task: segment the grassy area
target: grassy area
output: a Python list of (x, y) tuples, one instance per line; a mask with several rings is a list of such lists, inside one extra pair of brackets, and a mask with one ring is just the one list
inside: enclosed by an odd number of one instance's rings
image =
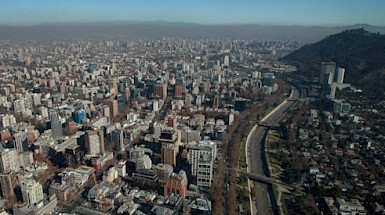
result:
[(281, 171), (280, 167), (276, 164), (271, 164), (272, 170), (272, 175), (277, 175), (281, 173)]

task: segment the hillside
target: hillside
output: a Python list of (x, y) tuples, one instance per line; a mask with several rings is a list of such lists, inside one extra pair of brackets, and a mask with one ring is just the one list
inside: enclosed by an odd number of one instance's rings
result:
[(299, 74), (303, 75), (309, 78), (319, 77), (320, 62), (324, 61), (332, 61), (338, 64), (337, 66), (346, 68), (345, 82), (353, 84), (355, 86), (367, 91), (371, 91), (375, 94), (384, 97), (385, 85), (385, 35), (371, 33), (360, 28), (360, 29), (347, 30), (337, 34), (329, 36), (322, 40), (316, 43), (306, 45), (283, 58), (283, 60), (297, 66)]

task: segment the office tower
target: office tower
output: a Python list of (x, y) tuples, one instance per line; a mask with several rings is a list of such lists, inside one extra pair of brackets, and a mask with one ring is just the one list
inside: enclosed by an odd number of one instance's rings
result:
[(119, 113), (118, 110), (118, 106), (119, 104), (117, 100), (113, 100), (112, 103), (112, 107), (113, 117), (115, 118), (118, 114)]
[(0, 183), (2, 191), (2, 195), (4, 199), (8, 199), (12, 198), (15, 194), (14, 192), (15, 184), (15, 180), (14, 173), (10, 171), (6, 171), (8, 172), (0, 173)]
[(176, 144), (170, 143), (162, 143), (161, 154), (161, 161), (162, 163), (174, 166), (176, 166), (176, 158), (178, 151), (178, 147)]
[(264, 86), (272, 86), (270, 87), (274, 86), (275, 82), (275, 77), (274, 73), (264, 73), (263, 75), (262, 82)]
[(121, 151), (125, 150), (125, 148), (123, 136), (123, 131), (119, 129), (117, 130), (112, 131), (111, 135), (112, 143), (116, 146), (118, 146)]
[(73, 114), (73, 120), (77, 123), (82, 123), (83, 120), (85, 116), (85, 110), (83, 109), (78, 109), (80, 110), (76, 110)]
[(336, 83), (341, 84), (344, 82), (345, 68), (338, 68), (337, 71), (337, 73), (335, 77), (336, 79), (336, 81), (335, 79)]
[(155, 83), (154, 90), (154, 97), (163, 99), (164, 101), (167, 97), (167, 86), (166, 84), (158, 83), (156, 85)]
[(63, 137), (63, 132), (62, 125), (58, 118), (58, 116), (56, 112), (51, 112), (50, 116), (51, 120), (52, 136), (55, 139), (59, 139)]
[(33, 204), (38, 203), (43, 200), (44, 196), (43, 197), (43, 192), (42, 185), (38, 182), (33, 179), (22, 179), (20, 183), (21, 187), (23, 202), (30, 205), (35, 205)]
[(26, 133), (21, 131), (21, 132), (16, 133), (14, 136), (15, 146), (16, 150), (20, 153), (28, 150), (28, 144), (27, 135)]
[(179, 146), (180, 140), (181, 139), (180, 132), (176, 132), (174, 129), (170, 128), (165, 128), (161, 133), (160, 138), (159, 136), (159, 141), (162, 145), (161, 152), (161, 157), (162, 163), (167, 164), (174, 166), (176, 165), (176, 157), (179, 150)]
[(118, 94), (118, 90), (117, 81), (115, 78), (113, 81), (113, 84), (114, 94)]
[(104, 137), (103, 132), (102, 130), (96, 131), (98, 130), (90, 130), (86, 131), (86, 146), (88, 154), (96, 155), (97, 154), (103, 154), (105, 153), (104, 146)]
[(126, 101), (129, 101), (130, 99), (130, 90), (131, 89), (127, 88), (125, 90), (125, 95)]
[(155, 122), (153, 126), (153, 132), (154, 138), (159, 138), (161, 134), (162, 127), (161, 124), (160, 124), (157, 122)]
[(223, 65), (228, 67), (229, 65), (229, 56), (226, 55), (224, 58), (224, 64)]
[(187, 181), (180, 175), (178, 175), (174, 173), (166, 181), (164, 188), (164, 196), (166, 197), (170, 195), (172, 193), (177, 194), (183, 197), (184, 198), (186, 197), (187, 189)]
[(211, 156), (214, 160), (216, 158), (217, 146), (215, 142), (209, 141), (201, 141), (196, 145), (192, 146), (190, 150), (190, 157), (189, 161), (191, 165), (191, 173), (193, 176), (197, 175), (198, 170), (198, 166), (199, 160), (202, 156), (202, 155), (207, 154)]
[(334, 79), (334, 76), (336, 68), (336, 64), (333, 62), (322, 62), (321, 65), (320, 76), (319, 83), (324, 86), (328, 85), (327, 84), (331, 85)]
[(99, 142), (99, 146), (100, 154), (105, 155), (105, 151), (104, 138), (104, 132), (101, 128), (101, 130), (98, 130)]
[(7, 148), (0, 152), (0, 168), (2, 172), (11, 171), (18, 172), (20, 169), (20, 163), (18, 153), (16, 149), (9, 149)]
[(213, 172), (214, 158), (209, 154), (201, 154), (198, 159), (197, 177), (197, 183), (198, 189), (205, 190), (209, 190), (209, 189), (211, 185)]

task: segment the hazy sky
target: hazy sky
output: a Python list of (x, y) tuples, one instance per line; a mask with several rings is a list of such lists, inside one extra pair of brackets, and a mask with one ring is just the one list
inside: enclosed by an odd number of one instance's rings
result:
[(0, 25), (25, 25), (52, 22), (82, 22), (124, 20), (140, 20), (147, 21), (158, 20), (191, 22), (203, 24), (255, 24), (290, 25), (323, 25), (334, 26), (364, 23), (381, 26), (385, 26), (385, 0), (142, 0), (17, 0), (0, 0)]

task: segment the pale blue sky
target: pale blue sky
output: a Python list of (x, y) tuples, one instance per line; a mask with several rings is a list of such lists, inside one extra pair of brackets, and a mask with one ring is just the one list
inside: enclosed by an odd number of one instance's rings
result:
[(374, 25), (385, 26), (385, 0), (263, 0), (191, 0), (138, 0), (134, 1), (128, 0), (0, 0), (0, 25), (27, 25), (51, 22), (82, 22), (124, 20), (140, 20), (147, 21), (158, 20), (191, 22), (203, 24), (256, 24), (279, 25), (316, 25), (335, 26), (365, 23)]

